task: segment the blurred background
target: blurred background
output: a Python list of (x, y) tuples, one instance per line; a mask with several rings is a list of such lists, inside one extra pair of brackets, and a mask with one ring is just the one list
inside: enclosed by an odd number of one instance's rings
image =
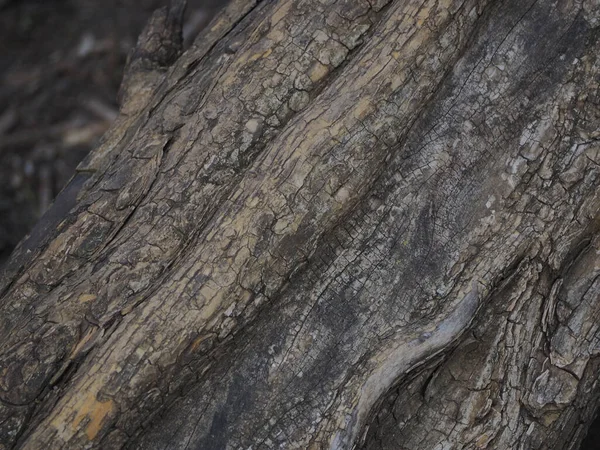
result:
[[(151, 13), (159, 7), (167, 4), (169, 0), (0, 0), (0, 268), (20, 239), (30, 230), (71, 176), (78, 162), (88, 153), (116, 116), (118, 109), (116, 98), (127, 56)], [(226, 1), (222, 0), (188, 0), (183, 40), (187, 46)]]

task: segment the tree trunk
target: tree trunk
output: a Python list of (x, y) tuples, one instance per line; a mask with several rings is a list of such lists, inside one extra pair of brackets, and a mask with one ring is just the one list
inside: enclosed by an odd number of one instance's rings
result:
[(599, 0), (286, 0), (255, 2), (235, 0), (180, 57), (181, 1), (156, 13), (140, 39), (123, 81), (121, 115), (7, 266), (0, 284), (0, 448), (46, 449), (117, 448), (162, 449), (561, 449), (578, 448), (599, 402), (600, 344), (600, 213)]

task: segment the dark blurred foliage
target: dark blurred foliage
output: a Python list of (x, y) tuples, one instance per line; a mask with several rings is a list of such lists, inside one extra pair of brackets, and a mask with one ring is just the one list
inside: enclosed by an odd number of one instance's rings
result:
[[(152, 11), (166, 4), (168, 0), (0, 0), (0, 266), (12, 249), (50, 205), (52, 200), (69, 179), (79, 161), (89, 152), (117, 114), (116, 97), (127, 56)], [(184, 33), (188, 44), (224, 2), (216, 0), (189, 0)]]

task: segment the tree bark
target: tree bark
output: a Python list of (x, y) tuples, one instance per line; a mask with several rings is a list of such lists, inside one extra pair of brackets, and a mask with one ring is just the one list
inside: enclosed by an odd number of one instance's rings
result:
[(180, 57), (181, 1), (156, 13), (140, 39), (124, 79), (120, 117), (29, 237), (17, 248), (3, 274), (0, 286), (0, 448), (285, 449), (577, 449), (599, 404), (600, 220), (599, 1), (535, 0), (286, 0), (257, 2), (234, 0)]

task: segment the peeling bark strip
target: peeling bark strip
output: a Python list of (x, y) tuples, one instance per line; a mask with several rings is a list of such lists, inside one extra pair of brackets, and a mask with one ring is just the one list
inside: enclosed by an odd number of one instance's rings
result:
[(599, 403), (600, 231), (599, 163), (600, 1), (445, 0), (397, 1), (286, 0), (254, 2), (234, 1), (175, 63), (181, 1), (157, 13), (142, 36), (124, 82), (120, 117), (36, 231), (13, 255), (0, 285), (0, 448), (49, 448), (308, 449), (577, 448)]
[(435, 328), (431, 331), (423, 331), (417, 337), (410, 339), (398, 339), (399, 345), (382, 358), (382, 365), (372, 372), (360, 390), (358, 403), (352, 414), (346, 417), (344, 427), (334, 435), (331, 449), (338, 450), (352, 448), (359, 434), (365, 426), (365, 418), (380, 397), (387, 392), (398, 378), (405, 374), (417, 364), (423, 363), (427, 357), (433, 356), (437, 352), (446, 348), (461, 334), (473, 318), (479, 304), (479, 295), (477, 285), (474, 281), (472, 291), (465, 296), (448, 317), (436, 320)]

